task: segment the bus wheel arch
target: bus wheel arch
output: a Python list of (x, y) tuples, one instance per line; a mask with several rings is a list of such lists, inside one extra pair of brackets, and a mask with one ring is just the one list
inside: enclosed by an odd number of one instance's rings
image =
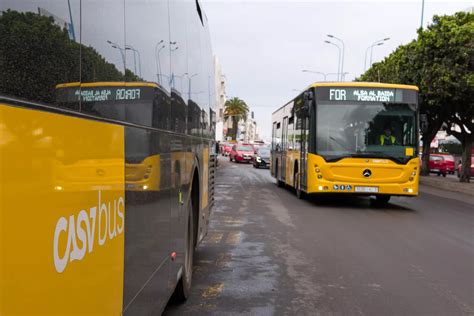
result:
[(198, 168), (194, 167), (189, 197), (186, 201), (186, 221), (185, 228), (186, 232), (185, 235), (184, 264), (183, 262), (181, 277), (174, 291), (171, 300), (177, 303), (182, 303), (187, 300), (191, 292), (192, 280), (192, 275), (194, 259), (194, 253), (197, 241), (198, 221), (200, 200), (199, 189), (199, 175)]

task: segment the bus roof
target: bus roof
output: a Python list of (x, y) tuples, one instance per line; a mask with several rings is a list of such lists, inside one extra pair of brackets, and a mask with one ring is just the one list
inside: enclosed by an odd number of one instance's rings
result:
[(85, 83), (75, 82), (59, 84), (56, 85), (56, 89), (76, 87), (102, 87), (106, 86), (111, 87), (118, 87), (116, 86), (125, 87), (147, 87), (158, 88), (159, 86), (158, 84), (151, 82), (128, 82), (119, 81), (115, 82), (97, 82)]
[(419, 91), (418, 87), (413, 85), (395, 84), (386, 83), (372, 82), (316, 82), (311, 85), (306, 89), (313, 87), (317, 88), (318, 87), (357, 87), (380, 88), (384, 88), (403, 89), (407, 89), (412, 90)]

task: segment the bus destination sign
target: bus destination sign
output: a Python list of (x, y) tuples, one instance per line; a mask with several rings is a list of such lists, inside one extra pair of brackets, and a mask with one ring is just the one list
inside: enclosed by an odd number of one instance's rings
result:
[(392, 89), (356, 87), (323, 87), (317, 89), (316, 96), (318, 101), (345, 101), (368, 102), (387, 102), (391, 103), (396, 102), (407, 102), (407, 99), (412, 99), (417, 94), (413, 91), (407, 91), (400, 89)]
[(141, 99), (141, 89), (137, 88), (115, 88), (106, 87), (102, 88), (83, 88), (75, 91), (75, 96), (83, 102), (89, 102), (112, 101), (135, 101)]
[(95, 87), (69, 88), (62, 88), (58, 89), (57, 94), (58, 101), (67, 102), (112, 102), (120, 101), (123, 102), (130, 102), (153, 98), (153, 90), (146, 87), (108, 87), (105, 86), (101, 87)]

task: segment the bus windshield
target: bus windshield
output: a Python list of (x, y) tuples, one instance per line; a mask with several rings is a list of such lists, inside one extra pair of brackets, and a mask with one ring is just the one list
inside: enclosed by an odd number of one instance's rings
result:
[(345, 157), (386, 158), (405, 163), (416, 155), (417, 142), (416, 137), (416, 105), (403, 103), (372, 103), (368, 104), (348, 103), (322, 103), (318, 103), (316, 115), (316, 152), (328, 161), (335, 161)]

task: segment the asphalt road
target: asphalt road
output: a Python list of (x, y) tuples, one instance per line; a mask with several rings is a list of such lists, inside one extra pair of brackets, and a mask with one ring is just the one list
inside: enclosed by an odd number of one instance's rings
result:
[(196, 315), (248, 314), (262, 315), (474, 315), (474, 197), (425, 187), (418, 198), (393, 198), (388, 206), (383, 209), (372, 207), (368, 198), (332, 198), (298, 200), (291, 189), (277, 188), (267, 169), (256, 170), (250, 165), (235, 164), (220, 158), (216, 190), (216, 206), (213, 211), (210, 232), (196, 253), (192, 295), (185, 304), (168, 306), (165, 315), (191, 314)]

